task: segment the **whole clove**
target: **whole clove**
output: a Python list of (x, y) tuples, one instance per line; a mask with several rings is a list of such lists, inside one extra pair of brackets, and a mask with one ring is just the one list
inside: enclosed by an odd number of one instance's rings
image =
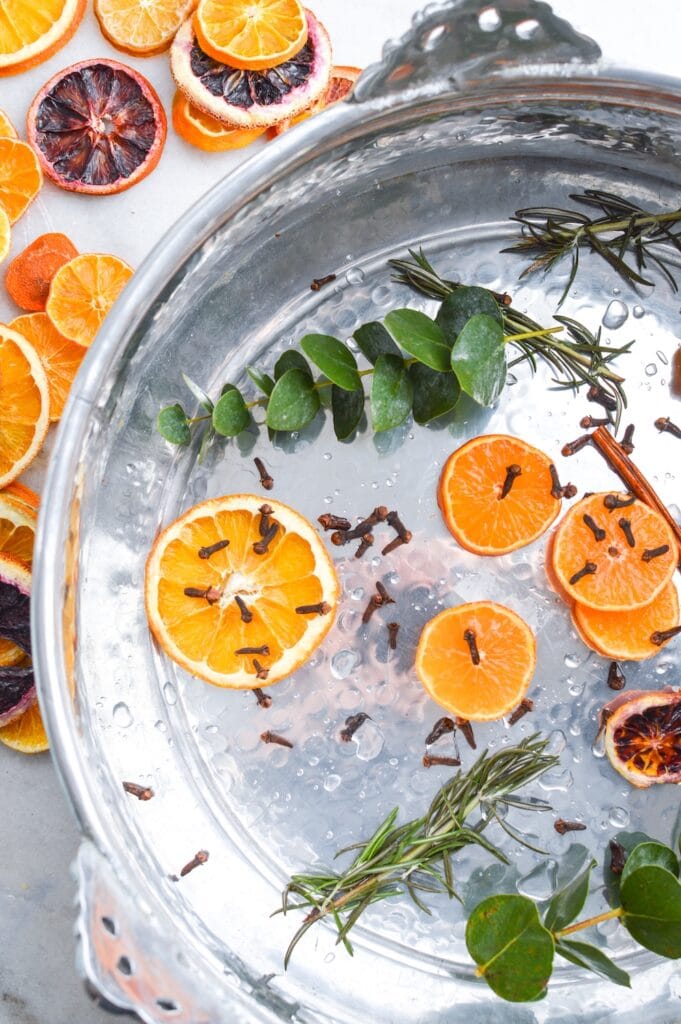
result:
[(571, 456), (575, 454), (587, 445), (591, 443), (591, 434), (585, 434), (574, 440), (565, 444), (561, 450), (562, 455), (566, 457)]
[(635, 539), (632, 530), (630, 520), (623, 517), (618, 520), (618, 525), (622, 531), (629, 546), (633, 548), (635, 545)]
[(666, 432), (677, 438), (681, 438), (681, 428), (671, 421), (669, 417), (662, 417), (655, 420), (654, 426), (661, 432)]
[(653, 632), (650, 637), (650, 641), (656, 646), (660, 646), (681, 633), (681, 625), (665, 630)]
[(391, 650), (397, 650), (397, 639), (400, 627), (400, 624), (396, 622), (391, 622), (387, 624), (388, 636), (388, 645)]
[(614, 494), (607, 494), (604, 498), (603, 503), (605, 508), (611, 511), (631, 506), (634, 502), (636, 500), (635, 495), (631, 494), (626, 498), (622, 498), (618, 495)]
[(371, 532), (372, 528), (385, 520), (388, 514), (388, 510), (386, 506), (378, 506), (366, 518), (362, 520), (354, 527), (347, 529), (343, 526), (336, 527), (337, 531), (332, 535), (331, 540), (334, 545), (339, 546), (350, 542), (354, 540), (363, 538), (366, 534)]
[(322, 526), (325, 531), (333, 530), (346, 531), (351, 528), (351, 524), (349, 520), (344, 517), (339, 516), (329, 513), (324, 513), (318, 517), (318, 521)]
[(204, 589), (195, 587), (185, 587), (183, 592), (186, 596), (194, 598), (203, 598), (211, 605), (219, 601), (222, 596), (222, 592), (213, 586)]
[(569, 580), (570, 585), (574, 585), (586, 576), (596, 573), (597, 569), (596, 563), (590, 561), (586, 561), (582, 569), (581, 569), (572, 575)]
[(477, 746), (472, 725), (469, 721), (464, 718), (457, 716), (456, 719), (456, 726), (461, 731), (470, 747), (477, 750)]
[(623, 846), (614, 840), (610, 840), (609, 844), (610, 854), (610, 870), (615, 875), (621, 875), (623, 871), (626, 862), (627, 856), (626, 852)]
[(466, 629), (463, 634), (463, 637), (469, 648), (472, 663), (476, 666), (480, 664), (480, 657), (477, 645), (475, 630), (470, 629)]
[(586, 394), (587, 400), (601, 405), (609, 411), (616, 411), (617, 407), (617, 402), (614, 396), (607, 393), (601, 386), (595, 384), (590, 386)]
[(342, 741), (349, 742), (357, 731), (370, 716), (362, 711), (356, 714), (348, 716), (345, 721), (345, 727), (341, 730), (340, 737)]
[(555, 831), (562, 835), (569, 832), (586, 830), (587, 826), (583, 823), (578, 821), (569, 821), (559, 818), (554, 823), (554, 827)]
[(264, 536), (261, 537), (261, 540), (254, 543), (253, 548), (254, 553), (261, 555), (265, 554), (268, 550), (269, 546), (279, 530), (279, 524), (275, 522), (272, 522)]
[(585, 524), (592, 532), (596, 541), (601, 541), (605, 539), (606, 535), (606, 531), (597, 525), (593, 518), (588, 514), (583, 514), (583, 521)]
[(444, 716), (437, 720), (427, 737), (425, 741), (426, 746), (432, 745), (436, 742), (443, 736), (449, 733), (453, 733), (456, 727), (454, 722), (449, 716)]
[(423, 756), (422, 763), (425, 768), (429, 768), (435, 766), (448, 766), (453, 767), (460, 766), (461, 762), (459, 758), (448, 756), (438, 756), (427, 753)]
[(153, 798), (154, 794), (154, 790), (150, 787), (140, 785), (136, 783), (123, 781), (122, 785), (125, 792), (136, 797), (139, 800), (144, 802)]
[(362, 623), (367, 624), (370, 620), (376, 610), (382, 606), (382, 600), (378, 594), (373, 594), (370, 599), (368, 604), (362, 616)]
[(633, 437), (635, 429), (635, 425), (630, 424), (625, 431), (620, 445), (627, 455), (631, 455), (635, 449), (635, 446), (633, 442)]
[(528, 713), (534, 709), (534, 702), (528, 698), (523, 698), (517, 708), (511, 714), (508, 721), (509, 726), (513, 726), (519, 721)]
[(382, 555), (387, 555), (401, 546), (409, 543), (412, 538), (412, 534), (408, 530), (404, 536), (397, 536), (382, 549)]
[(270, 648), (266, 643), (265, 645), (250, 647), (245, 647), (238, 649), (234, 652), (237, 655), (260, 655), (269, 656), (270, 652)]
[(274, 484), (274, 480), (262, 461), (259, 457), (255, 457), (254, 462), (260, 478), (260, 485), (266, 490), (271, 490)]
[(261, 688), (254, 688), (253, 692), (256, 698), (258, 706), (264, 709), (271, 707), (272, 703), (272, 699), (270, 695), (265, 693)]
[(608, 672), (607, 684), (611, 690), (618, 691), (622, 690), (626, 684), (626, 678), (620, 667), (616, 661), (611, 661)]
[(297, 614), (311, 614), (326, 615), (331, 611), (331, 607), (325, 600), (314, 604), (298, 606), (294, 609)]
[(571, 498), (575, 496), (577, 492), (577, 488), (574, 484), (570, 483), (564, 486), (561, 485), (557, 470), (554, 464), (550, 464), (549, 469), (552, 481), (551, 494), (556, 500), (563, 498)]
[(253, 665), (256, 671), (256, 678), (260, 680), (266, 680), (269, 674), (269, 670), (263, 666), (261, 664), (257, 659), (253, 659)]
[(397, 511), (389, 511), (385, 518), (387, 522), (395, 531), (400, 539), (405, 543), (409, 543), (412, 539), (412, 535), (411, 531), (407, 530), (401, 520)]
[(511, 464), (506, 469), (506, 474), (498, 500), (502, 500), (506, 498), (512, 489), (515, 479), (523, 473), (520, 466), (516, 464)]
[(259, 509), (261, 516), (259, 523), (259, 533), (262, 538), (267, 535), (271, 525), (271, 520), (270, 518), (273, 513), (272, 507), (268, 504), (263, 504)]
[(354, 556), (357, 559), (361, 559), (364, 555), (374, 543), (374, 537), (372, 533), (368, 533), (363, 536)]
[(644, 562), (648, 562), (667, 553), (669, 550), (669, 545), (665, 544), (653, 549), (645, 549), (642, 554), (642, 559)]
[(286, 738), (272, 731), (269, 730), (262, 733), (260, 736), (261, 741), (267, 744), (274, 744), (291, 749), (293, 749), (294, 744)]
[(184, 877), (201, 865), (205, 864), (209, 858), (209, 853), (205, 850), (199, 850), (195, 856), (180, 870), (180, 877)]
[(200, 548), (198, 552), (199, 559), (208, 559), (214, 554), (227, 547), (231, 542), (227, 539), (226, 539), (215, 542), (214, 544)]
[(589, 415), (585, 415), (580, 421), (580, 427), (584, 429), (591, 429), (596, 427), (609, 425), (611, 421), (609, 417), (601, 418), (595, 418)]
[(333, 282), (336, 278), (336, 274), (332, 273), (322, 277), (313, 279), (310, 285), (310, 290), (317, 292), (323, 287)]
[(239, 595), (235, 595), (234, 598), (235, 602), (239, 608), (241, 619), (244, 623), (250, 623), (253, 618), (253, 614), (248, 608), (244, 601)]
[(385, 586), (381, 581), (376, 581), (376, 589), (381, 599), (383, 605), (394, 604), (395, 602), (388, 592)]

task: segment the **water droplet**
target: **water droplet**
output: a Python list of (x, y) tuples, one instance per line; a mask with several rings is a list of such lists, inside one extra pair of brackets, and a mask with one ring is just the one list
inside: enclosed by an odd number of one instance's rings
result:
[(161, 720), (157, 720), (155, 723), (155, 728), (158, 732), (163, 733), (167, 732), (167, 727), (165, 722)]
[(585, 682), (571, 679), (568, 686), (568, 690), (571, 696), (580, 696), (584, 692), (585, 686)]
[(391, 291), (389, 287), (381, 285), (377, 287), (372, 291), (371, 296), (372, 301), (376, 304), (379, 305), (387, 304), (390, 300), (391, 296)]
[(133, 721), (133, 717), (127, 704), (120, 702), (114, 706), (112, 714), (113, 720), (118, 726), (125, 728), (129, 727)]
[(341, 777), (336, 774), (330, 774), (325, 777), (324, 783), (324, 789), (328, 792), (332, 792), (337, 789), (341, 782)]
[(365, 591), (363, 587), (357, 587), (351, 591), (350, 596), (352, 600), (359, 601), (364, 597)]
[(323, 498), (324, 503), (328, 505), (330, 505), (333, 501), (333, 497), (329, 495), (328, 495)]
[(624, 324), (629, 314), (628, 307), (622, 301), (614, 299), (610, 302), (602, 318), (602, 322), (605, 327), (612, 330), (617, 329)]
[(517, 891), (521, 894), (535, 900), (544, 900), (550, 897), (554, 888), (555, 861), (547, 861), (540, 864), (526, 875), (518, 880), (516, 884)]
[(566, 769), (562, 771), (556, 770), (549, 772), (542, 776), (539, 782), (540, 787), (547, 792), (560, 791), (567, 791), (573, 783), (573, 777), (570, 771)]
[(659, 350), (656, 353), (658, 359), (664, 366), (668, 365), (668, 359), (666, 355), (663, 351)]
[(650, 377), (657, 375), (657, 365), (654, 363), (650, 363), (646, 365), (645, 370), (646, 375)]
[(359, 652), (351, 650), (343, 650), (336, 653), (332, 658), (330, 664), (331, 671), (335, 678), (340, 680), (349, 677), (361, 663), (361, 657)]
[(564, 658), (564, 662), (567, 667), (572, 669), (576, 668), (580, 665), (580, 661), (579, 657), (573, 654), (567, 654)]
[(335, 954), (332, 952), (330, 952), (325, 955), (324, 960), (325, 963), (329, 963), (333, 962), (335, 958)]
[(548, 741), (547, 752), (551, 754), (558, 755), (565, 749), (567, 741), (565, 734), (562, 730), (554, 730), (549, 734)]
[(643, 317), (645, 313), (645, 311), (643, 307), (637, 304), (632, 308), (632, 314), (635, 318), (639, 319)]
[(165, 682), (163, 689), (163, 694), (168, 705), (173, 706), (177, 701), (177, 693), (174, 685), (170, 682)]
[(353, 737), (353, 741), (357, 747), (356, 755), (360, 760), (367, 761), (375, 759), (382, 750), (384, 743), (384, 738), (382, 732), (374, 722), (367, 719)]
[(365, 275), (363, 271), (359, 268), (350, 268), (346, 274), (346, 278), (349, 284), (358, 285), (364, 281)]
[(619, 807), (612, 807), (609, 812), (608, 819), (610, 825), (616, 828), (623, 828), (629, 825), (630, 819), (630, 813), (625, 808)]
[(594, 757), (601, 759), (605, 757), (605, 731), (601, 729), (594, 742), (591, 749)]

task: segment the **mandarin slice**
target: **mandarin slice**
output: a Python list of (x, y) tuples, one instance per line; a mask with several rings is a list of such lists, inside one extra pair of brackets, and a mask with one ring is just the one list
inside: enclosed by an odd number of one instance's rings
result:
[(150, 56), (168, 49), (177, 30), (196, 5), (196, 0), (130, 0), (95, 0), (94, 11), (103, 34), (115, 47), (130, 55)]
[(0, 728), (0, 740), (4, 745), (22, 753), (29, 754), (41, 753), (49, 750), (49, 743), (43, 723), (38, 703), (36, 702), (6, 726)]
[(38, 494), (30, 488), (18, 481), (15, 481), (5, 486), (2, 493), (8, 494), (30, 508), (37, 510), (40, 503), (40, 498)]
[(517, 706), (527, 691), (536, 666), (536, 642), (530, 627), (516, 613), (504, 606), (489, 600), (460, 605), (441, 612), (425, 625), (417, 646), (415, 668), (422, 685), (434, 700), (453, 714), (472, 721), (497, 720)]
[(681, 692), (677, 691), (637, 691), (615, 699), (603, 710), (610, 712), (605, 725), (605, 750), (612, 766), (632, 785), (643, 789), (655, 784), (681, 782)]
[(58, 270), (52, 281), (46, 307), (46, 314), (58, 332), (67, 339), (85, 347), (91, 345), (104, 319), (134, 272), (124, 261), (112, 255), (87, 253), (75, 257)]
[(16, 130), (8, 115), (4, 111), (0, 109), (0, 137), (5, 137), (16, 138), (17, 134)]
[(86, 10), (86, 0), (5, 0), (0, 6), (0, 76), (20, 73), (46, 60), (69, 41), (75, 32)]
[(305, 10), (298, 0), (200, 0), (194, 19), (194, 25), (200, 47), (207, 55), (236, 69), (251, 70), (263, 70), (280, 65), (299, 52), (307, 40), (308, 28)]
[(662, 644), (654, 644), (651, 638), (655, 632), (671, 630), (679, 624), (679, 600), (674, 582), (670, 581), (650, 603), (638, 609), (617, 612), (597, 610), (575, 602), (572, 611), (573, 622), (585, 643), (598, 653), (615, 660), (627, 660), (636, 661), (645, 660), (660, 652)]
[(82, 346), (63, 337), (56, 329), (45, 313), (34, 313), (21, 316), (12, 321), (10, 326), (21, 333), (33, 346), (39, 356), (47, 375), (50, 395), (50, 422), (59, 421), (72, 383), (87, 350)]
[(172, 122), (176, 132), (187, 142), (203, 151), (218, 152), (244, 148), (265, 134), (266, 128), (231, 128), (197, 108), (189, 101), (181, 91), (177, 90), (173, 99)]
[(11, 227), (9, 218), (3, 207), (0, 206), (0, 263), (4, 261), (9, 253), (11, 245)]
[[(339, 588), (334, 567), (314, 527), (288, 506), (269, 499), (269, 522), (279, 527), (264, 553), (254, 552), (254, 545), (263, 542), (261, 531), (263, 497), (240, 494), (211, 499), (192, 508), (163, 531), (154, 544), (146, 565), (145, 600), (149, 625), (160, 647), (175, 661), (196, 676), (223, 688), (253, 688), (273, 684), (296, 670), (319, 645), (333, 623)], [(254, 653), (237, 653), (244, 648), (256, 648)], [(226, 539), (228, 546), (213, 547)]]
[[(460, 545), (471, 552), (483, 555), (498, 555), (513, 551), (534, 541), (546, 531), (561, 510), (561, 500), (552, 495), (551, 461), (545, 454), (520, 439), (504, 435), (484, 435), (473, 439), (456, 450), (447, 460), (441, 474), (437, 498), (446, 526)], [(504, 486), (510, 474), (512, 478), (508, 491), (504, 496)]]
[(52, 279), (59, 268), (79, 253), (68, 237), (60, 233), (48, 233), (38, 237), (11, 261), (7, 270), (5, 285), (10, 296), (20, 308), (29, 311), (44, 311)]
[(18, 332), (0, 323), (0, 487), (4, 487), (21, 474), (33, 460), (41, 448), (50, 423), (48, 381), (40, 359), (30, 343)]
[(37, 520), (37, 513), (19, 500), (6, 491), (0, 491), (0, 552), (12, 555), (19, 559), (30, 568), (33, 558), (33, 550)]
[(40, 165), (33, 149), (21, 140), (9, 137), (0, 137), (0, 204), (4, 209), (11, 224), (16, 223), (39, 192), (43, 181)]
[(604, 611), (625, 611), (641, 607), (652, 601), (664, 588), (671, 578), (677, 563), (678, 553), (673, 535), (667, 523), (657, 512), (638, 500), (623, 508), (609, 510), (603, 501), (609, 495), (605, 492), (590, 495), (572, 506), (557, 528), (551, 548), (552, 569), (561, 587), (570, 600)]

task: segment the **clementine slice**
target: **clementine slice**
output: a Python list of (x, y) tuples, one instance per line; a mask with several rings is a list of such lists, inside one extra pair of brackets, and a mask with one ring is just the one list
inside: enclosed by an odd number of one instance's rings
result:
[(130, 55), (148, 56), (160, 53), (169, 48), (175, 34), (184, 20), (196, 6), (196, 0), (122, 0), (95, 0), (94, 11), (103, 34), (115, 47)]
[(504, 435), (487, 435), (474, 438), (455, 451), (446, 462), (440, 478), (437, 498), (446, 526), (460, 545), (467, 550), (482, 555), (500, 555), (517, 549), (534, 541), (546, 531), (561, 510), (561, 500), (552, 495), (551, 461), (545, 454), (520, 439)]
[(85, 354), (86, 350), (83, 346), (69, 340), (60, 335), (45, 313), (33, 313), (21, 316), (12, 321), (10, 326), (19, 332), (31, 343), (38, 354), (47, 375), (50, 395), (50, 422), (57, 422), (61, 417), (72, 382)]
[(617, 698), (604, 709), (611, 712), (605, 724), (605, 751), (612, 765), (628, 782), (639, 788), (646, 788), (654, 784), (681, 782), (681, 691), (637, 691)]
[(0, 491), (0, 552), (14, 556), (30, 567), (33, 557), (33, 549), (37, 519), (37, 513), (6, 491)]
[(84, 0), (5, 0), (0, 6), (0, 76), (20, 73), (46, 60), (69, 41), (75, 32), (87, 7)]
[[(678, 555), (671, 528), (658, 513), (638, 500), (611, 511), (606, 505), (614, 495), (598, 492), (573, 505), (557, 528), (552, 547), (552, 567), (561, 586), (571, 600), (600, 611), (620, 612), (639, 608), (651, 602), (665, 587), (673, 575)], [(617, 500), (628, 501), (623, 494)]]
[(211, 57), (234, 68), (246, 70), (263, 70), (282, 64), (300, 51), (307, 40), (308, 29), (305, 9), (298, 0), (199, 0), (194, 22), (197, 39), (202, 50)]
[(0, 742), (9, 747), (19, 752), (29, 754), (41, 753), (49, 750), (49, 742), (44, 727), (37, 700), (33, 705), (8, 724), (0, 728)]
[(30, 488), (18, 481), (15, 481), (5, 486), (3, 493), (10, 495), (18, 501), (32, 509), (37, 510), (40, 503), (39, 495)]
[(615, 660), (639, 661), (648, 659), (660, 651), (662, 645), (653, 643), (651, 638), (655, 633), (672, 629), (679, 624), (679, 600), (674, 582), (670, 581), (650, 603), (638, 609), (617, 612), (597, 610), (578, 603), (574, 604), (572, 611), (573, 620), (580, 634), (587, 644), (598, 653)]
[(293, 672), (312, 654), (332, 625), (340, 591), (334, 567), (314, 527), (287, 505), (253, 495), (237, 494), (208, 500), (190, 509), (160, 534), (147, 560), (145, 590), (147, 616), (153, 634), (164, 652), (189, 672), (217, 686), (232, 688), (254, 688), (275, 683)]
[(9, 253), (11, 245), (11, 227), (8, 215), (2, 207), (0, 207), (0, 263), (4, 261)]
[(197, 108), (178, 90), (173, 98), (172, 117), (173, 125), (176, 131), (184, 140), (198, 148), (209, 152), (227, 151), (246, 147), (265, 133), (266, 128), (231, 128)]
[(122, 260), (112, 255), (87, 253), (78, 256), (59, 268), (52, 281), (46, 306), (46, 313), (55, 328), (65, 338), (87, 348), (91, 345), (105, 317), (133, 273), (132, 268)]
[(33, 460), (42, 446), (49, 424), (49, 393), (47, 377), (37, 354), (28, 341), (16, 331), (0, 323), (0, 487), (4, 487), (21, 474)]
[(44, 311), (51, 282), (57, 270), (67, 262), (78, 255), (78, 251), (67, 237), (60, 233), (48, 233), (38, 237), (11, 261), (6, 274), (5, 285), (10, 296), (20, 308), (30, 311)]
[(269, 129), (270, 137), (276, 137), (297, 124), (319, 113), (327, 107), (346, 98), (351, 91), (355, 82), (361, 73), (361, 69), (351, 66), (332, 66), (329, 83), (323, 95), (307, 109), (295, 116), (288, 118)]
[(17, 138), (17, 133), (13, 124), (7, 114), (2, 110), (0, 110), (0, 137), (6, 137)]
[[(0, 137), (0, 204), (4, 209), (12, 225), (17, 221), (40, 190), (42, 183), (42, 174), (37, 157), (32, 147), (15, 138)], [(0, 18), (2, 15), (3, 6), (0, 6)]]
[(516, 613), (504, 606), (489, 600), (460, 605), (441, 612), (425, 625), (417, 646), (415, 668), (422, 685), (435, 701), (455, 715), (474, 721), (497, 720), (518, 705), (528, 688), (536, 666), (536, 642), (530, 627)]

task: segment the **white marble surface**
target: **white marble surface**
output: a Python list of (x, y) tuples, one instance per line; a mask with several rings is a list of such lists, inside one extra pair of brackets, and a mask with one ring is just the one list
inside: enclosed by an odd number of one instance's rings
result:
[[(78, 842), (77, 830), (48, 756), (26, 758), (2, 747), (0, 751), (0, 779), (3, 821), (0, 830), (0, 1024), (95, 1024), (112, 1019), (89, 1000), (74, 969), (74, 886), (69, 870)], [(116, 197), (92, 198), (63, 193), (49, 183), (13, 232), (14, 254), (39, 234), (47, 230), (66, 231), (81, 251), (113, 251), (136, 267), (181, 213), (255, 149), (234, 154), (204, 154), (187, 146), (170, 131), (160, 166), (141, 185)], [(675, 45), (681, 21), (677, 0), (650, 0), (644, 7), (633, 0), (555, 0), (554, 9), (597, 40), (613, 63), (632, 63), (667, 74), (678, 73)], [(337, 63), (364, 65), (378, 58), (383, 40), (404, 33), (418, 0), (314, 0), (314, 9), (330, 29)], [(32, 96), (51, 75), (72, 62), (94, 56), (112, 56), (138, 67), (152, 82), (169, 110), (173, 89), (166, 55), (140, 61), (117, 53), (102, 37), (90, 12), (73, 40), (47, 63), (19, 77), (0, 79), (0, 103), (23, 133), (23, 119)], [(0, 289), (0, 320), (18, 315)], [(28, 480), (38, 486), (47, 456)]]

